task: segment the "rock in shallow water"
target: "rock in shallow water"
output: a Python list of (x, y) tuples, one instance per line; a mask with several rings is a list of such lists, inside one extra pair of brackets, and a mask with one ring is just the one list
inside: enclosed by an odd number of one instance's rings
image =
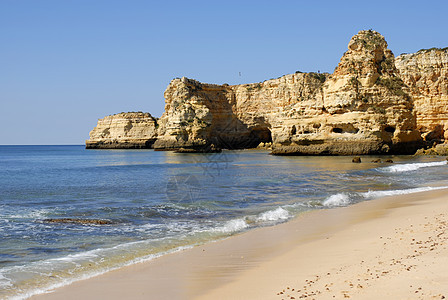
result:
[(356, 158), (355, 156), (352, 160), (353, 163), (361, 163), (361, 159), (358, 155)]
[(46, 219), (42, 220), (43, 222), (48, 223), (71, 223), (75, 224), (92, 225), (103, 225), (112, 224), (112, 222), (108, 220), (92, 219), (87, 219), (69, 218), (65, 218), (57, 219), (49, 218), (51, 219)]

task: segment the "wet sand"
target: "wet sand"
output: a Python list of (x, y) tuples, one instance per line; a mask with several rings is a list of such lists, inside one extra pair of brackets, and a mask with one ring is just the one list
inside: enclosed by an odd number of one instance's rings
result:
[(220, 241), (208, 244), (114, 271), (60, 288), (51, 293), (35, 296), (30, 299), (347, 299), (445, 299), (448, 295), (448, 190), (437, 191), (390, 197), (361, 203), (348, 207), (306, 213), (287, 223), (271, 227), (257, 229)]

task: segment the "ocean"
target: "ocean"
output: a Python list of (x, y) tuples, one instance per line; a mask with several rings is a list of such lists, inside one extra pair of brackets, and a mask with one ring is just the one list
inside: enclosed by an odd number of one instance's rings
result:
[[(180, 154), (147, 150), (85, 150), (83, 146), (0, 146), (0, 299), (22, 299), (82, 279), (88, 278), (124, 266), (153, 259), (160, 256), (256, 228), (285, 222), (306, 211), (344, 206), (385, 196), (412, 193), (448, 187), (448, 166), (444, 157), (387, 156), (380, 159), (392, 159), (394, 163), (371, 163), (376, 157), (362, 157), (362, 164), (353, 164), (350, 157), (273, 156), (263, 150), (226, 151), (210, 154)], [(49, 219), (65, 219), (73, 222), (50, 222)]]

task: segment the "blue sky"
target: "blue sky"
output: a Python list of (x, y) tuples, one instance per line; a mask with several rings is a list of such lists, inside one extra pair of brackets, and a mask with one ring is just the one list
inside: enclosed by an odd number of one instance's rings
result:
[(442, 1), (205, 1), (67, 0), (0, 0), (0, 144), (83, 144), (89, 132), (103, 116), (124, 111), (146, 111), (159, 118), (164, 108), (163, 92), (172, 78), (186, 76), (203, 82), (236, 84), (261, 81), (297, 71), (311, 71), (332, 72), (346, 49), (350, 38), (360, 30), (372, 28), (384, 35), (394, 54), (417, 52), (420, 48), (448, 47), (448, 3)]

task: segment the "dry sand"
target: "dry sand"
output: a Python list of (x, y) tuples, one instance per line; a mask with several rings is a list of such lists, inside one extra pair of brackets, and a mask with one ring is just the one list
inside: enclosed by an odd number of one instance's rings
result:
[(437, 191), (385, 198), (361, 203), (348, 207), (307, 213), (290, 222), (273, 227), (257, 229), (228, 239), (165, 256), (152, 261), (131, 266), (61, 288), (52, 293), (36, 296), (31, 299), (343, 299), (445, 299), (448, 295), (448, 190)]

